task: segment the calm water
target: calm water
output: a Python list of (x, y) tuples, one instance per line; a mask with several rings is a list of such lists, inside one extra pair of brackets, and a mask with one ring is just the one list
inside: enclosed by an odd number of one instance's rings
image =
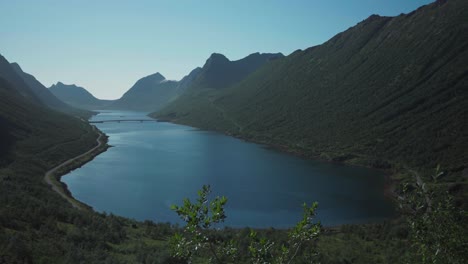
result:
[[(224, 195), (228, 197), (226, 225), (236, 227), (275, 227), (279, 228), (291, 226), (300, 219), (302, 203), (319, 202), (318, 217), (324, 225), (333, 225), (346, 223), (359, 223), (379, 220), (392, 216), (393, 212), (390, 202), (383, 197), (384, 177), (379, 171), (303, 159), (217, 133), (198, 130), (191, 127), (167, 123), (148, 122), (144, 123), (124, 122), (97, 124), (97, 127), (109, 136), (109, 144), (114, 146), (85, 165), (62, 178), (77, 199), (86, 203), (98, 211), (103, 211), (140, 220), (148, 219), (159, 222), (181, 223), (177, 215), (169, 209), (171, 204), (181, 204), (183, 197), (196, 198), (196, 192), (204, 184), (210, 184), (215, 195)], [(147, 118), (144, 113), (132, 112), (103, 112), (92, 119), (95, 120)]]

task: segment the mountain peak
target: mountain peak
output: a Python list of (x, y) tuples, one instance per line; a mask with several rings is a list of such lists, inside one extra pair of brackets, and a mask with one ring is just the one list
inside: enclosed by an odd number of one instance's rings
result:
[(161, 81), (166, 79), (166, 77), (163, 77), (165, 76), (160, 73), (158, 71), (157, 73), (146, 76), (149, 77), (153, 79), (160, 79)]
[(60, 81), (56, 82), (58, 83), (51, 85), (53, 86), (57, 86), (65, 88), (83, 88), (81, 87), (80, 87), (74, 84), (66, 84)]
[(143, 79), (159, 82), (164, 81), (166, 79), (163, 75), (158, 72), (155, 73), (150, 75), (149, 75), (143, 78)]
[(217, 53), (212, 53), (208, 60), (221, 61), (229, 61), (229, 59), (225, 56), (223, 54)]
[(276, 53), (265, 53), (255, 52), (240, 60), (253, 59), (257, 59), (263, 57), (268, 58), (268, 60), (271, 60), (283, 57), (285, 56), (280, 52)]
[(12, 66), (13, 69), (14, 67), (15, 71), (23, 72), (19, 64), (15, 62), (13, 62), (9, 64)]

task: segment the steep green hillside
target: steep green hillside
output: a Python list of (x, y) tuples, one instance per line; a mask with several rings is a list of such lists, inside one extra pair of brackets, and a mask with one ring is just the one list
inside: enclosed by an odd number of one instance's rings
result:
[(281, 54), (266, 54), (254, 53), (240, 60), (234, 61), (230, 61), (222, 55), (214, 53), (209, 58), (203, 68), (197, 68), (193, 70), (180, 81), (176, 81), (166, 80), (162, 74), (158, 73), (153, 74), (140, 79), (119, 99), (104, 107), (106, 109), (146, 111), (155, 111), (159, 110), (173, 102), (178, 102), (180, 95), (188, 91), (195, 93), (209, 89), (222, 89), (228, 87), (241, 80), (267, 62), (284, 56)]
[(177, 88), (177, 94), (178, 96), (184, 93), (188, 88), (192, 86), (192, 84), (197, 78), (202, 71), (202, 68), (198, 67), (193, 70), (187, 75), (182, 78), (178, 83)]
[(382, 17), (374, 15), (323, 44), (303, 51), (299, 50), (284, 58), (270, 62), (233, 87), (221, 92), (211, 91), (203, 96), (185, 95), (185, 100), (169, 106), (153, 116), (207, 129), (218, 130), (252, 140), (273, 145), (308, 156), (351, 162), (386, 168), (390, 166), (421, 168), (433, 168), (438, 164), (454, 173), (466, 170), (468, 159), (468, 71), (466, 64), (468, 57), (468, 2), (460, 0), (438, 1), (408, 14), (395, 17)]
[(24, 72), (21, 68), (17, 63), (11, 63), (12, 68), (14, 69), (18, 76), (20, 76), (23, 80), (42, 103), (55, 110), (69, 114), (74, 116), (78, 116), (82, 117), (86, 119), (90, 118), (93, 114), (93, 112), (75, 108), (70, 106), (63, 102), (54, 95), (41, 83), (32, 75)]
[(43, 104), (41, 101), (32, 90), (25, 82), (16, 72), (7, 60), (0, 54), (0, 78), (2, 78), (16, 88), (14, 88), (22, 97), (26, 98), (29, 102), (41, 105)]
[[(186, 116), (194, 109), (202, 110), (208, 107), (209, 114), (219, 115), (215, 119), (207, 122), (224, 122), (219, 118), (222, 118), (222, 111), (216, 106), (212, 104), (214, 96), (218, 94), (220, 90), (224, 90), (243, 80), (250, 74), (260, 68), (260, 67), (273, 61), (285, 57), (280, 53), (273, 54), (267, 53), (263, 54), (257, 53), (252, 54), (242, 59), (235, 61), (231, 61), (221, 54), (213, 53), (207, 60), (205, 64), (202, 68), (198, 68), (191, 72), (189, 76), (192, 80), (189, 84), (184, 82), (185, 78), (179, 82), (184, 84), (183, 92), (173, 101), (164, 108), (163, 113), (159, 118), (168, 119), (173, 118), (176, 112), (178, 116)], [(206, 126), (201, 124), (197, 124), (196, 126)], [(214, 112), (210, 107), (215, 107)], [(199, 114), (203, 114), (201, 111)]]
[(69, 85), (63, 84), (61, 81), (56, 84), (52, 85), (49, 89), (56, 97), (70, 105), (76, 107), (84, 109), (93, 110), (97, 110), (105, 108), (114, 101), (108, 100), (100, 100), (95, 97), (85, 89), (81, 87), (74, 85), (75, 84)]
[(139, 223), (135, 221), (110, 215), (96, 213), (92, 211), (75, 209), (64, 199), (50, 188), (44, 181), (45, 172), (66, 160), (85, 152), (96, 144), (97, 134), (90, 125), (77, 118), (62, 114), (32, 102), (7, 80), (0, 78), (0, 263), (129, 263), (142, 262), (147, 258), (160, 263), (167, 262), (168, 256), (166, 243), (161, 239), (173, 233), (168, 224)]
[(284, 57), (281, 53), (273, 54), (266, 53), (266, 54), (255, 53), (236, 61), (231, 61), (221, 54), (213, 53), (208, 59), (195, 80), (193, 82), (190, 89), (222, 89), (230, 86), (240, 81), (266, 63), (273, 60)]

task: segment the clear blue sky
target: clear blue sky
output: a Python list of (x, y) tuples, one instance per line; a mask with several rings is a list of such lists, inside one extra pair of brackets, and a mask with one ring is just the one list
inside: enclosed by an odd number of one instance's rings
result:
[(196, 0), (188, 1), (165, 0), (131, 1), (75, 0), (41, 0), (0, 0), (0, 53), (11, 62), (18, 62), (24, 70), (34, 75), (47, 86), (59, 81), (69, 84), (73, 83), (85, 87), (98, 98), (109, 99), (118, 98), (140, 78), (159, 71), (168, 79), (178, 80), (198, 66), (202, 66), (212, 52), (224, 53), (230, 60), (236, 60), (255, 52), (281, 52), (286, 55), (297, 49), (302, 49), (323, 43), (336, 34), (347, 29), (372, 14), (391, 16), (409, 12), (422, 5), (434, 2), (429, 0), (280, 0)]

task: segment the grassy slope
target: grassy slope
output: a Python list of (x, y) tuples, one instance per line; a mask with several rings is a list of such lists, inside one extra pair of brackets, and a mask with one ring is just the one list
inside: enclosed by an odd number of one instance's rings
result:
[[(79, 211), (72, 208), (70, 204), (49, 188), (43, 181), (45, 171), (69, 158), (82, 153), (94, 146), (97, 135), (88, 124), (77, 119), (30, 103), (13, 88), (10, 83), (0, 78), (0, 120), (2, 124), (1, 131), (9, 140), (2, 143), (2, 153), (0, 171), (0, 263), (81, 263), (101, 263), (107, 261), (114, 264), (126, 259), (133, 262), (139, 257), (151, 256), (154, 260), (168, 255), (162, 249), (146, 246), (146, 240), (149, 243), (164, 242), (160, 239), (169, 228), (162, 229), (157, 226), (150, 226), (142, 229), (145, 225), (126, 219), (98, 214), (90, 211)], [(144, 241), (135, 246), (137, 242), (136, 235), (146, 237)], [(130, 244), (134, 249), (121, 250), (124, 244)], [(159, 235), (159, 240), (151, 239)], [(127, 230), (132, 233), (127, 235)], [(7, 143), (7, 149), (3, 147)], [(148, 230), (149, 234), (144, 233)]]
[(14, 69), (18, 76), (22, 78), (25, 83), (31, 90), (39, 99), (42, 103), (53, 109), (73, 116), (77, 116), (81, 117), (85, 119), (89, 119), (94, 113), (90, 111), (85, 110), (72, 107), (63, 102), (54, 95), (41, 83), (32, 75), (24, 72), (17, 63), (11, 63), (13, 69)]
[[(11, 157), (6, 164), (0, 165), (0, 233), (0, 263), (170, 263), (175, 260), (170, 258), (167, 238), (175, 232), (174, 228), (167, 224), (142, 223), (120, 217), (73, 209), (70, 204), (49, 188), (43, 181), (44, 172), (59, 163), (86, 150), (94, 145), (96, 136), (87, 124), (76, 119), (29, 103), (13, 89), (9, 83), (0, 78), (0, 119), (3, 123), (1, 132), (7, 135), (11, 145), (6, 154)], [(353, 258), (358, 263), (364, 263), (369, 259), (386, 259), (401, 247), (386, 249), (386, 255), (380, 249), (392, 244), (391, 240), (381, 239), (371, 241), (367, 238), (356, 237), (354, 228), (352, 232), (348, 232), (352, 239), (326, 236), (320, 244), (326, 254), (322, 257), (325, 262)], [(369, 253), (357, 255), (343, 249), (349, 241), (364, 243), (368, 246), (377, 246)], [(248, 231), (230, 229), (220, 235), (227, 239), (234, 239), (244, 246), (248, 244)], [(284, 231), (266, 230), (261, 233), (275, 240), (285, 238)], [(353, 243), (358, 250), (359, 244)], [(240, 256), (245, 257), (246, 251)]]
[[(8, 139), (0, 142), (8, 146), (1, 158), (3, 162), (0, 166), (0, 257), (0, 263), (22, 263), (32, 259), (36, 263), (114, 263), (153, 262), (160, 263), (168, 260), (165, 238), (175, 231), (166, 225), (154, 225), (150, 223), (140, 223), (127, 219), (90, 212), (83, 212), (72, 209), (70, 205), (47, 187), (42, 181), (44, 173), (47, 169), (70, 157), (83, 152), (94, 144), (96, 134), (90, 133), (90, 127), (76, 119), (43, 108), (26, 101), (12, 89), (8, 82), (0, 79), (0, 113), (1, 135)], [(378, 225), (372, 232), (354, 227), (337, 235), (326, 235), (321, 240), (323, 263), (397, 263), (400, 252), (405, 252), (404, 240), (394, 239), (406, 236), (397, 230), (386, 232), (387, 225)], [(271, 122), (280, 120), (275, 115), (284, 111), (262, 114), (258, 116), (250, 111), (243, 112), (236, 108), (239, 103), (231, 93), (238, 93), (234, 88), (221, 97), (212, 91), (208, 92), (208, 103), (200, 103), (198, 107), (208, 109), (202, 116), (187, 116), (188, 120), (210, 120), (206, 126), (212, 128), (218, 125), (221, 130), (238, 134), (249, 135), (252, 139), (269, 141), (278, 144), (283, 144), (285, 140), (259, 128), (268, 128), (267, 122), (251, 123), (260, 117), (269, 117)], [(309, 51), (297, 53), (283, 61), (278, 61), (269, 65), (251, 77), (248, 81), (259, 85), (258, 90), (246, 91), (252, 86), (242, 83), (244, 98), (252, 100), (251, 93), (259, 95), (258, 99), (265, 98), (259, 107), (271, 104), (286, 111), (288, 118), (284, 119), (283, 129), (293, 124), (290, 120), (299, 121), (303, 118), (294, 118), (288, 105), (277, 104), (262, 95), (262, 90), (296, 82), (294, 77), (291, 82), (281, 83), (281, 77), (264, 79), (254, 76), (271, 73), (271, 69), (278, 69), (279, 75), (295, 65), (282, 63), (292, 63), (297, 55), (305, 61), (314, 57), (306, 56)], [(455, 99), (448, 97), (462, 107), (466, 101), (466, 79), (461, 78), (460, 82), (465, 86), (449, 85), (460, 89), (447, 89), (456, 95)], [(467, 113), (452, 106), (449, 99), (445, 104), (438, 104), (445, 115), (440, 122), (451, 122), (455, 120), (444, 109), (452, 109), (454, 116)], [(297, 144), (290, 144), (288, 135), (286, 142), (290, 148), (298, 148)], [(457, 130), (453, 129), (447, 133), (452, 137), (457, 136)], [(292, 89), (300, 90), (303, 85), (291, 85)], [(347, 152), (348, 148), (341, 149), (340, 144), (336, 144), (340, 151)], [(289, 73), (294, 75), (299, 68), (293, 68)], [(279, 233), (284, 236), (281, 232), (271, 230), (272, 236)], [(453, 80), (450, 74), (446, 74), (447, 81)], [(251, 108), (258, 103), (254, 102), (246, 105)], [(462, 125), (462, 133), (467, 132)], [(305, 150), (306, 146), (300, 146), (301, 150)], [(304, 97), (296, 95), (295, 99)], [(328, 150), (330, 154), (337, 152)], [(423, 90), (428, 93), (433, 90)]]
[(396, 167), (433, 168), (438, 164), (451, 171), (460, 172), (465, 168), (468, 158), (468, 123), (468, 71), (465, 64), (468, 59), (468, 20), (468, 5), (467, 1), (453, 0), (443, 4), (443, 1), (423, 7), (412, 13), (392, 18), (373, 16), (333, 38), (322, 45), (295, 52), (287, 57), (269, 63), (233, 87), (221, 92), (211, 91), (198, 94), (187, 94), (178, 101), (152, 116), (207, 129), (218, 130), (256, 141), (274, 145), (309, 156), (363, 164), (378, 167), (387, 167), (391, 164)]
[[(167, 224), (142, 223), (120, 217), (73, 209), (71, 205), (50, 189), (43, 181), (43, 176), (46, 170), (67, 159), (83, 152), (92, 146), (96, 136), (87, 124), (59, 113), (29, 104), (4, 81), (0, 78), (0, 118), (3, 122), (1, 131), (7, 133), (13, 145), (8, 154), (13, 156), (7, 165), (0, 166), (0, 256), (0, 263), (178, 263), (170, 258), (167, 238), (175, 232), (174, 228)], [(320, 258), (326, 263), (341, 263), (352, 260), (356, 263), (368, 263), (369, 259), (376, 263), (387, 263), (387, 260), (398, 260), (406, 245), (403, 236), (403, 240), (394, 232), (384, 236), (380, 235), (388, 227), (387, 223), (375, 226), (372, 232), (366, 232), (353, 227), (343, 230), (337, 235), (324, 235), (319, 244), (322, 254)], [(249, 230), (235, 230), (229, 229), (220, 234), (222, 238), (235, 240), (245, 247), (248, 243)], [(285, 232), (280, 230), (264, 230), (262, 234), (276, 241), (285, 240)], [(244, 257), (248, 254), (243, 247), (241, 253), (239, 263), (250, 263)], [(367, 252), (359, 252), (365, 248)], [(207, 262), (200, 259), (200, 263)]]

